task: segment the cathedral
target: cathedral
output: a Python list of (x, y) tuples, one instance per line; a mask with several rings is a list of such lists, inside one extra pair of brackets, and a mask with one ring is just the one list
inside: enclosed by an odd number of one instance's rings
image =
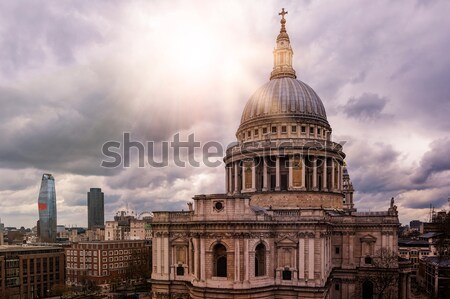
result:
[(168, 212), (155, 212), (152, 224), (153, 233), (152, 254), (152, 298), (194, 299), (263, 298), (271, 299), (320, 298), (334, 299), (347, 298), (409, 298), (410, 272), (397, 258), (397, 231), (399, 224), (397, 208), (392, 198), (387, 211), (369, 212), (357, 212), (353, 202), (353, 187), (347, 170), (342, 146), (332, 141), (332, 129), (327, 119), (325, 108), (317, 93), (307, 84), (297, 79), (293, 65), (293, 53), (286, 27), (285, 11), (280, 12), (281, 27), (273, 54), (274, 64), (269, 81), (258, 89), (246, 103), (236, 135), (237, 142), (228, 148), (224, 157), (226, 188), (225, 194), (204, 194), (194, 196), (188, 211)]

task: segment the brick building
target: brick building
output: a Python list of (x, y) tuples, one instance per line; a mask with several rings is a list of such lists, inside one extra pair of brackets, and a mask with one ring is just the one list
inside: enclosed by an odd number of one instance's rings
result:
[(417, 276), (417, 280), (420, 286), (433, 298), (450, 298), (450, 257), (446, 256), (434, 257), (425, 257), (419, 261), (419, 270)]
[(53, 285), (64, 283), (64, 252), (63, 248), (43, 246), (28, 246), (30, 247), (2, 245), (0, 248), (0, 298), (17, 299), (24, 299), (48, 296)]
[(86, 280), (92, 282), (97, 285), (104, 284), (109, 284), (114, 280), (124, 280), (127, 275), (127, 271), (133, 263), (139, 266), (150, 268), (149, 262), (150, 260), (150, 248), (149, 243), (143, 240), (123, 240), (119, 241), (107, 241), (81, 242), (72, 244), (72, 246), (66, 249), (67, 284), (82, 285)]

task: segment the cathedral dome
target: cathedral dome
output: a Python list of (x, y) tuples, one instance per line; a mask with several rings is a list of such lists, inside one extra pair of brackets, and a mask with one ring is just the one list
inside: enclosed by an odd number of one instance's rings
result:
[(327, 127), (329, 127), (324, 106), (321, 100), (315, 91), (309, 86), (303, 82), (291, 77), (282, 77), (273, 79), (259, 88), (251, 97), (248, 101), (244, 109), (241, 119), (241, 126), (254, 120), (267, 119), (283, 117), (294, 118), (299, 118), (307, 122), (308, 120), (318, 122)]

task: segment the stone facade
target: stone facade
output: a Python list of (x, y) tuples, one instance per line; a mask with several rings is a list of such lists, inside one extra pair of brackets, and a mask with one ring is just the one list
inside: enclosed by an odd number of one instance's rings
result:
[[(280, 33), (274, 53), (275, 62), (270, 82), (261, 87), (250, 99), (245, 108), (236, 135), (239, 143), (228, 148), (225, 158), (226, 194), (195, 195), (193, 205), (189, 202), (189, 212), (155, 212), (152, 224), (153, 233), (152, 254), (152, 298), (191, 298), (195, 299), (232, 298), (333, 298), (372, 298), (380, 291), (377, 273), (392, 273), (392, 282), (382, 291), (403, 299), (408, 298), (408, 269), (400, 267), (397, 261), (397, 229), (399, 225), (397, 209), (392, 199), (388, 210), (377, 212), (357, 212), (353, 204), (353, 187), (345, 165), (342, 146), (332, 141), (331, 132), (321, 100), (309, 86), (298, 80), (292, 67), (292, 51), (286, 29), (283, 9)], [(397, 280), (403, 283), (399, 289)]]

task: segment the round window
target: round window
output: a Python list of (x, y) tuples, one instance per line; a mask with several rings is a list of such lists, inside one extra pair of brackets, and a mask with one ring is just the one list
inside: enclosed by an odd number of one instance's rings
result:
[(219, 211), (223, 209), (223, 203), (221, 202), (216, 202), (214, 206), (216, 210), (220, 210)]

